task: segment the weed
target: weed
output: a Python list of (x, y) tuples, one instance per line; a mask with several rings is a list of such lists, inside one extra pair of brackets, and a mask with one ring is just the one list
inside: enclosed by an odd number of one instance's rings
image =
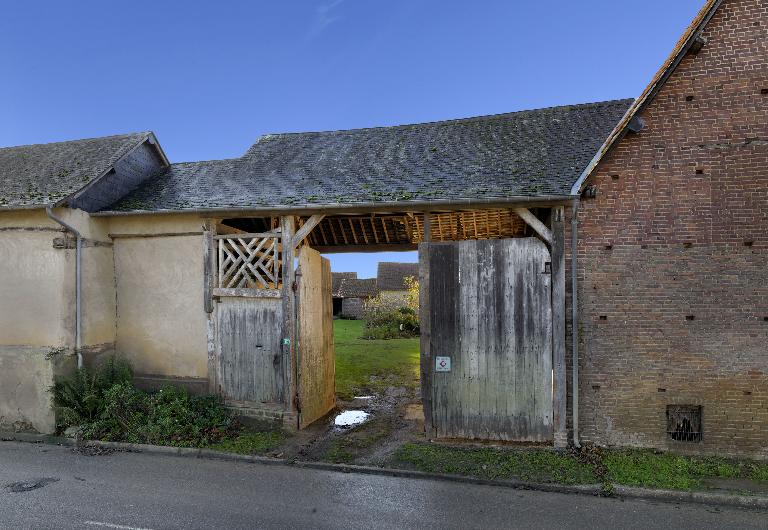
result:
[(233, 438), (226, 438), (219, 442), (208, 446), (208, 448), (221, 451), (250, 455), (263, 454), (279, 446), (285, 439), (285, 434), (280, 431), (266, 431), (264, 432), (245, 432), (240, 434)]
[(519, 450), (510, 450), (490, 448), (470, 449), (449, 447), (437, 445), (408, 443), (398, 449), (394, 457), (397, 462), (410, 465), (421, 471), (475, 476), (491, 479), (505, 479), (514, 478), (527, 481), (544, 482), (553, 482), (565, 484), (593, 484), (598, 481), (590, 465), (580, 462), (569, 455), (543, 449)]

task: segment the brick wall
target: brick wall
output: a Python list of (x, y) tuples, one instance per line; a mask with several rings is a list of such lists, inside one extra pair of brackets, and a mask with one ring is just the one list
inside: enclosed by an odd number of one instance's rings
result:
[[(709, 43), (696, 55), (688, 55), (642, 115), (648, 126), (638, 134), (626, 136), (596, 169), (589, 183), (598, 186), (597, 199), (583, 200), (579, 216), (580, 396), (580, 428), (582, 439), (608, 445), (631, 445), (716, 454), (748, 455), (768, 459), (768, 95), (760, 92), (768, 89), (768, 4), (758, 0), (726, 0), (703, 31)], [(666, 404), (702, 405), (704, 432), (702, 443), (674, 442), (666, 436)]]

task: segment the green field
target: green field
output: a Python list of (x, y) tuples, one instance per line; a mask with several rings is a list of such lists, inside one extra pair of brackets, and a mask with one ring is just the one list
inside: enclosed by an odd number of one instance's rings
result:
[(391, 386), (415, 389), (419, 382), (419, 338), (380, 340), (366, 340), (360, 338), (364, 325), (364, 321), (354, 320), (334, 320), (334, 335), (336, 358), (336, 392), (343, 399), (349, 399), (358, 395), (381, 392)]

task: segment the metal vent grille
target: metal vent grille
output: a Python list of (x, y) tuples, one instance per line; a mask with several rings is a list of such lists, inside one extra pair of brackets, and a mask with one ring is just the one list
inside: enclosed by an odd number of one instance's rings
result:
[(702, 410), (701, 406), (686, 405), (668, 405), (666, 413), (667, 415), (667, 434), (673, 440), (685, 442), (700, 442), (702, 439)]

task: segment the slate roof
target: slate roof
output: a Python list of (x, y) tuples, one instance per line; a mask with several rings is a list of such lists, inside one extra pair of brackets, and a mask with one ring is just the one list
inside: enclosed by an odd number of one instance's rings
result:
[(408, 277), (419, 278), (419, 263), (379, 262), (377, 270), (377, 285), (380, 291), (396, 291), (407, 290), (407, 286), (404, 280)]
[(633, 101), (627, 99), (411, 125), (338, 131), (264, 135), (239, 159), (173, 164), (162, 173), (105, 211), (265, 208), (288, 209), (325, 205), (351, 205), (374, 202), (441, 201), (569, 195), (572, 186)]
[(41, 206), (55, 203), (67, 197), (103, 175), (122, 157), (150, 136), (150, 132), (129, 134), (61, 142), (0, 148), (0, 208), (8, 209)]
[(349, 278), (341, 279), (338, 292), (335, 296), (343, 298), (366, 298), (376, 296), (379, 291), (376, 278), (365, 279)]
[(332, 272), (332, 289), (331, 287), (333, 297), (340, 297), (340, 287), (343, 280), (348, 279), (357, 279), (357, 272)]

